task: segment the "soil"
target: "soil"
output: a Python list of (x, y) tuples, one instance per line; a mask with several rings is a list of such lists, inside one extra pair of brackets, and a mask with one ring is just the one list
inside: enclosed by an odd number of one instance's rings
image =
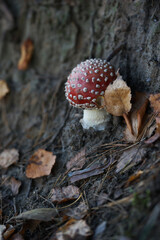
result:
[[(64, 84), (72, 68), (85, 59), (94, 57), (106, 59), (116, 48), (122, 45), (121, 49), (111, 61), (116, 69), (120, 68), (120, 72), (124, 79), (131, 88), (132, 92), (141, 91), (152, 93), (158, 92), (160, 88), (160, 8), (159, 1), (139, 0), (134, 1), (128, 0), (95, 0), (91, 1), (61, 0), (32, 0), (28, 1), (14, 0), (8, 0), (0, 2), (0, 59), (0, 78), (6, 80), (11, 92), (4, 99), (0, 100), (0, 150), (15, 148), (19, 151), (20, 157), (18, 163), (6, 169), (1, 169), (1, 199), (0, 197), (2, 211), (1, 224), (6, 225), (8, 222), (14, 226), (18, 233), (25, 223), (10, 219), (24, 211), (43, 207), (50, 208), (54, 206), (49, 198), (50, 190), (55, 186), (63, 187), (71, 184), (68, 176), (62, 181), (56, 179), (62, 179), (66, 171), (66, 163), (82, 149), (86, 149), (86, 163), (85, 167), (94, 161), (102, 162), (114, 157), (116, 162), (124, 151), (124, 146), (120, 149), (115, 146), (115, 152), (108, 153), (102, 145), (116, 141), (121, 144), (125, 127), (123, 119), (111, 116), (105, 131), (84, 130), (79, 121), (82, 117), (82, 110), (70, 107), (64, 96)], [(79, 187), (89, 208), (88, 212), (84, 219), (91, 228), (93, 232), (89, 239), (112, 239), (125, 240), (129, 239), (152, 240), (158, 240), (160, 235), (159, 223), (160, 217), (160, 141), (158, 139), (154, 144), (146, 145), (144, 141), (139, 143), (139, 149), (145, 148), (145, 153), (142, 160), (124, 172), (116, 173), (116, 163), (102, 174), (79, 181), (73, 184)], [(27, 178), (25, 174), (26, 167), (31, 156), (39, 148), (52, 152), (57, 157), (55, 165), (50, 175), (32, 180)], [(64, 224), (61, 215), (52, 221), (39, 223), (38, 227), (33, 231), (28, 227), (23, 239), (54, 239), (54, 235), (59, 226)], [(20, 44), (28, 38), (32, 39), (34, 43), (34, 54), (27, 70), (21, 71), (17, 69), (17, 64), (20, 57)], [(11, 190), (3, 184), (4, 177), (14, 177), (22, 183), (18, 194), (14, 196)], [(139, 170), (143, 172), (139, 178), (127, 185), (128, 178)], [(108, 197), (100, 206), (97, 198), (103, 194)], [(105, 226), (98, 232), (98, 226)]]

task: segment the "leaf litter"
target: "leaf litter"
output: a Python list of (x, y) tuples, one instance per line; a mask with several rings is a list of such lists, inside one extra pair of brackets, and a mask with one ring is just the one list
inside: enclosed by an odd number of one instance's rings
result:
[(70, 219), (64, 226), (60, 227), (56, 234), (56, 236), (57, 240), (64, 240), (68, 239), (69, 240), (82, 238), (87, 237), (91, 235), (92, 235), (92, 233), (91, 229), (87, 224), (85, 220), (80, 220)]
[(50, 193), (50, 198), (52, 202), (56, 202), (60, 203), (65, 202), (71, 200), (77, 199), (79, 197), (80, 193), (79, 188), (75, 186), (71, 185), (68, 186), (60, 188), (56, 187), (58, 188), (53, 188)]
[(4, 150), (1, 154), (0, 152), (0, 168), (7, 168), (13, 164), (17, 163), (19, 159), (19, 154), (17, 150), (15, 149), (8, 149)]
[(29, 161), (29, 163), (26, 169), (26, 175), (28, 178), (32, 178), (32, 179), (48, 175), (51, 173), (52, 168), (54, 165), (56, 160), (56, 156), (52, 154), (52, 152), (47, 151), (43, 149), (38, 149), (32, 156)]

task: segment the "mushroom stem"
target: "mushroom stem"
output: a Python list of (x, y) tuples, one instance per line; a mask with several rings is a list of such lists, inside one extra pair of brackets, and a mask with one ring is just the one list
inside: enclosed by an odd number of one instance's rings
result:
[(83, 112), (83, 119), (80, 120), (81, 123), (84, 129), (89, 129), (91, 127), (95, 129), (96, 130), (104, 130), (105, 128), (106, 122), (108, 122), (109, 118), (108, 120), (108, 116), (109, 114), (103, 109), (85, 109)]

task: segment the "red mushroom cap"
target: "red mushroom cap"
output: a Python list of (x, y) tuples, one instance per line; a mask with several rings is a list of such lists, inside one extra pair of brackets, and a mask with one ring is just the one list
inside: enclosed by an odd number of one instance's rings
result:
[(68, 77), (65, 88), (65, 93), (66, 97), (70, 103), (72, 105), (76, 107), (88, 109), (92, 108), (96, 108), (98, 107), (96, 103), (96, 101), (99, 96), (103, 96), (106, 89), (109, 84), (115, 80), (117, 76), (113, 67), (110, 63), (105, 60), (97, 59), (89, 59), (79, 64), (73, 69), (71, 73)]

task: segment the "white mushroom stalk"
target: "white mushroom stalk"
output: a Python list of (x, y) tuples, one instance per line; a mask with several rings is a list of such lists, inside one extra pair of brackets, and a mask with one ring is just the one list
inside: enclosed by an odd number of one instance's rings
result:
[(110, 63), (105, 60), (99, 59), (89, 59), (79, 64), (73, 69), (71, 73), (68, 77), (65, 88), (65, 94), (67, 99), (71, 105), (75, 107), (84, 109), (83, 119), (80, 121), (84, 129), (88, 129), (91, 127), (97, 130), (103, 130), (105, 127), (107, 121), (108, 115), (106, 111), (101, 109), (96, 109), (98, 108), (97, 103), (97, 98), (104, 96), (105, 91), (109, 84), (116, 79), (116, 75), (115, 71), (113, 67)]
[(82, 125), (83, 128), (85, 129), (89, 129), (91, 127), (95, 129), (96, 130), (104, 130), (109, 119), (108, 118), (108, 113), (103, 109), (87, 109), (83, 110), (83, 117), (80, 121)]

